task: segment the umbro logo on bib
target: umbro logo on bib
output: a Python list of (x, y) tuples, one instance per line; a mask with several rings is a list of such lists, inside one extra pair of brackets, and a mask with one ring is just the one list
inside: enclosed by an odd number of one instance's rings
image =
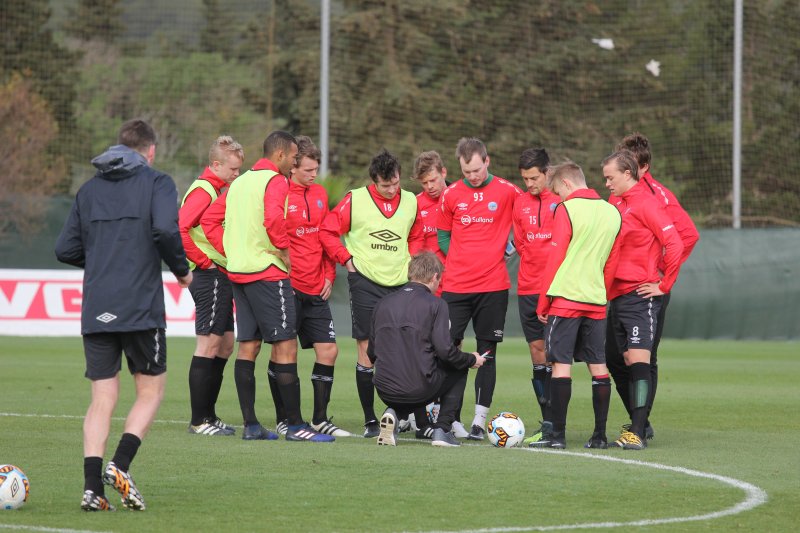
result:
[(401, 237), (393, 232), (387, 229), (383, 229), (375, 232), (370, 233), (370, 236), (374, 237), (377, 239), (387, 243), (402, 239)]

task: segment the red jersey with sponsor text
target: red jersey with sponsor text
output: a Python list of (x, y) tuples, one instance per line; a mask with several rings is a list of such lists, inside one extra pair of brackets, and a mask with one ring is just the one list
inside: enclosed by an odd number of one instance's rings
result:
[[(422, 221), (423, 229), (423, 241), (422, 250), (434, 252), (443, 264), (447, 261), (445, 256), (439, 247), (438, 241), (437, 222), (441, 197), (435, 199), (430, 197), (425, 191), (417, 194), (418, 214), (418, 220)], [(435, 296), (441, 296), (443, 284), (441, 282), (435, 294)]]
[(326, 278), (333, 283), (336, 275), (334, 262), (324, 251), (319, 236), (319, 228), (328, 213), (328, 198), (326, 190), (320, 185), (315, 183), (307, 187), (290, 180), (288, 199), (286, 209), (286, 227), (289, 243), (291, 266), (289, 273), (292, 287), (306, 294), (317, 295), (321, 293)]
[(517, 291), (519, 295), (532, 295), (544, 292), (546, 288), (542, 286), (543, 275), (551, 248), (550, 244), (552, 237), (554, 214), (556, 206), (561, 202), (561, 197), (546, 189), (541, 194), (535, 195), (525, 192), (519, 195), (515, 201), (513, 211), (513, 224), (514, 242), (520, 258), (518, 274), (518, 287)]
[(439, 248), (437, 232), (437, 222), (441, 197), (434, 199), (430, 197), (426, 192), (417, 193), (418, 215), (418, 219), (422, 221), (424, 238), (423, 241), (422, 250), (434, 252), (444, 264), (445, 256)]
[[(680, 236), (684, 246), (681, 263), (685, 262), (688, 258), (699, 239), (699, 233), (689, 214), (684, 210), (674, 194), (665, 186), (656, 180), (648, 170), (640, 179), (649, 189), (659, 202), (665, 208), (666, 213), (673, 222)], [(666, 266), (662, 259), (658, 268), (663, 272)]]
[(511, 228), (514, 201), (521, 192), (519, 188), (505, 179), (490, 175), (483, 186), (472, 188), (464, 178), (448, 187), (443, 193), (437, 228), (450, 232), (450, 245), (445, 264), (446, 275), (444, 281), (443, 291), (463, 294), (507, 290), (511, 285), (504, 258), (504, 253)]
[[(620, 257), (614, 280), (609, 291), (609, 300), (632, 291), (644, 283), (658, 282), (660, 290), (666, 294), (670, 291), (678, 275), (683, 251), (683, 243), (674, 225), (645, 183), (640, 181), (620, 196), (610, 195), (609, 202), (617, 207), (622, 216)], [(659, 263), (663, 258), (665, 265), (663, 277), (659, 273)]]

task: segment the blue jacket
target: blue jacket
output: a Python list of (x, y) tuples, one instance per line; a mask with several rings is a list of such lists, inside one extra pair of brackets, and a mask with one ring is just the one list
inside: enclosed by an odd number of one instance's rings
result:
[(190, 271), (178, 229), (178, 200), (176, 187), (171, 177), (151, 168), (141, 154), (123, 145), (116, 145), (91, 161), (99, 172), (79, 189), (68, 218), (57, 240), (55, 251), (58, 261), (84, 268), (81, 333), (124, 332), (166, 327), (161, 265), (162, 259), (176, 276), (184, 276)]

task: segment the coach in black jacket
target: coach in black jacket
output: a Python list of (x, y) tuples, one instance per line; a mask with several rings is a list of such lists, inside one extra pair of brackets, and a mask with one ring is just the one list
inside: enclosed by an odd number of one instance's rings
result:
[[(84, 424), (84, 493), (80, 508), (86, 511), (114, 510), (104, 493), (104, 482), (120, 493), (123, 506), (133, 510), (145, 510), (145, 502), (127, 470), (155, 416), (163, 396), (166, 379), (165, 309), (161, 270), (162, 258), (183, 287), (189, 287), (192, 277), (179, 234), (176, 186), (170, 177), (149, 167), (155, 157), (156, 133), (150, 125), (140, 120), (131, 120), (121, 126), (118, 143), (92, 161), (98, 172), (78, 192), (70, 213), (56, 244), (56, 256), (61, 261), (84, 269), (81, 330), (86, 360), (86, 377), (92, 381), (92, 398)], [(136, 399), (126, 420), (124, 432), (112, 460), (103, 472), (102, 464), (112, 416), (119, 394), (119, 374), (123, 351), (136, 385)]]
[(422, 252), (411, 259), (408, 269), (409, 283), (401, 289), (382, 298), (375, 307), (372, 317), (372, 325), (367, 354), (375, 368), (373, 381), (379, 395), (388, 407), (381, 418), (381, 432), (377, 443), (383, 445), (396, 445), (397, 418), (404, 419), (415, 409), (440, 397), (441, 406), (432, 439), (435, 446), (455, 446), (460, 445), (451, 432), (451, 426), (465, 388), (468, 368), (479, 368), (486, 359), (477, 353), (462, 352), (451, 343), (448, 307), (444, 301), (433, 295), (441, 280), (443, 266), (434, 253)]

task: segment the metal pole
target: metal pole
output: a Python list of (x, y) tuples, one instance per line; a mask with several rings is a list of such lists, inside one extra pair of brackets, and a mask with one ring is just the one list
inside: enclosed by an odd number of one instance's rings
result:
[(323, 179), (328, 173), (328, 164), (329, 142), (328, 136), (329, 130), (328, 114), (329, 92), (329, 59), (330, 37), (330, 0), (321, 0), (321, 51), (320, 74), (320, 130), (319, 134), (321, 155), (320, 174)]
[(735, 0), (734, 35), (733, 110), (733, 151), (732, 158), (733, 182), (732, 215), (733, 229), (741, 229), (741, 114), (742, 92), (742, 60), (743, 38), (743, 0)]

